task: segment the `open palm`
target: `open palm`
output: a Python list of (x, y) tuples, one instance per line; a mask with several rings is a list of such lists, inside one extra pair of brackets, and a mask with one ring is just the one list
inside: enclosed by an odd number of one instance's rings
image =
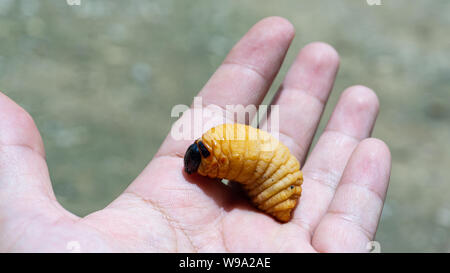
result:
[[(69, 251), (96, 252), (102, 251), (199, 252), (294, 252), (367, 251), (366, 244), (374, 238), (382, 208), (390, 175), (390, 156), (388, 148), (382, 141), (368, 138), (374, 125), (378, 110), (378, 101), (374, 92), (364, 86), (353, 86), (343, 92), (323, 134), (305, 162), (306, 157), (336, 75), (340, 59), (333, 48), (323, 43), (312, 43), (303, 48), (292, 65), (272, 103), (280, 106), (280, 137), (302, 164), (304, 174), (303, 193), (290, 223), (282, 224), (256, 210), (234, 188), (198, 175), (188, 175), (183, 172), (183, 155), (190, 141), (176, 141), (169, 135), (151, 162), (126, 191), (104, 209), (81, 218), (67, 211), (56, 201), (48, 174), (42, 140), (31, 118), (25, 111), (4, 95), (0, 94), (0, 252)], [(240, 40), (199, 94), (205, 105), (214, 104), (222, 107), (235, 104), (260, 105), (279, 69), (294, 34), (293, 26), (283, 18), (271, 17), (259, 22)]]

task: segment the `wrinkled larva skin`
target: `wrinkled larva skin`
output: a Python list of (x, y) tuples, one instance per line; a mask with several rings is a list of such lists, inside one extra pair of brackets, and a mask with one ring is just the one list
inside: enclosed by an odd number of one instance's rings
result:
[(195, 171), (201, 175), (213, 178), (227, 179), (241, 183), (254, 204), (260, 209), (282, 222), (290, 221), (292, 211), (296, 206), (302, 190), (301, 186), (303, 178), (299, 162), (290, 152), (288, 148), (268, 133), (264, 131), (242, 124), (223, 124), (209, 130), (188, 149), (185, 156), (185, 170), (190, 173)]

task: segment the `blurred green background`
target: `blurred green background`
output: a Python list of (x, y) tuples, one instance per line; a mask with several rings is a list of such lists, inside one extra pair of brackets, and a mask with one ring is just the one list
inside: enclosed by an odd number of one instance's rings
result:
[(374, 89), (380, 97), (381, 111), (373, 136), (383, 139), (391, 148), (393, 159), (391, 183), (376, 240), (380, 242), (382, 252), (425, 252), (450, 251), (450, 0), (421, 1), (395, 1), (381, 0), (382, 6), (369, 6), (365, 0), (330, 1), (265, 1), (257, 0), (235, 1), (159, 1), (81, 0), (81, 6), (68, 6), (66, 1), (0, 0), (0, 89), (30, 112), (37, 124), (45, 143), (50, 171), (57, 198), (68, 209), (81, 216), (104, 207), (126, 188), (153, 156), (174, 121), (170, 116), (172, 105), (189, 103), (223, 59), (230, 48), (254, 23), (266, 16), (277, 15), (287, 18), (294, 24), (297, 34), (282, 70), (270, 92), (272, 96), (292, 60), (300, 48), (312, 41), (324, 41), (334, 46), (341, 55), (341, 66), (331, 99), (325, 114), (327, 119), (342, 89), (354, 84), (364, 84)]

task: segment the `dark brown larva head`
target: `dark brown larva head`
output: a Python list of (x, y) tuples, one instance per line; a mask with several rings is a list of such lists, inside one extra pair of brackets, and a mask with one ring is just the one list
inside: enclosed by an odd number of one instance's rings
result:
[(184, 159), (184, 168), (186, 172), (186, 173), (190, 174), (197, 171), (198, 168), (201, 162), (202, 157), (207, 158), (210, 154), (210, 153), (203, 143), (204, 142), (196, 140), (193, 144), (190, 145), (185, 154)]

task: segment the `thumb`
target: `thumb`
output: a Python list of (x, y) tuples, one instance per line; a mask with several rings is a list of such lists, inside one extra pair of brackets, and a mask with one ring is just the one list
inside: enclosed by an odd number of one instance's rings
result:
[(40, 218), (44, 218), (51, 221), (57, 221), (60, 217), (65, 216), (75, 217), (63, 209), (56, 200), (51, 184), (45, 158), (45, 154), (42, 140), (33, 120), (27, 112), (3, 94), (0, 92), (0, 220), (0, 248), (5, 244), (4, 239), (10, 239), (8, 234), (18, 234), (17, 229), (21, 227), (29, 224), (29, 219), (36, 220)]

